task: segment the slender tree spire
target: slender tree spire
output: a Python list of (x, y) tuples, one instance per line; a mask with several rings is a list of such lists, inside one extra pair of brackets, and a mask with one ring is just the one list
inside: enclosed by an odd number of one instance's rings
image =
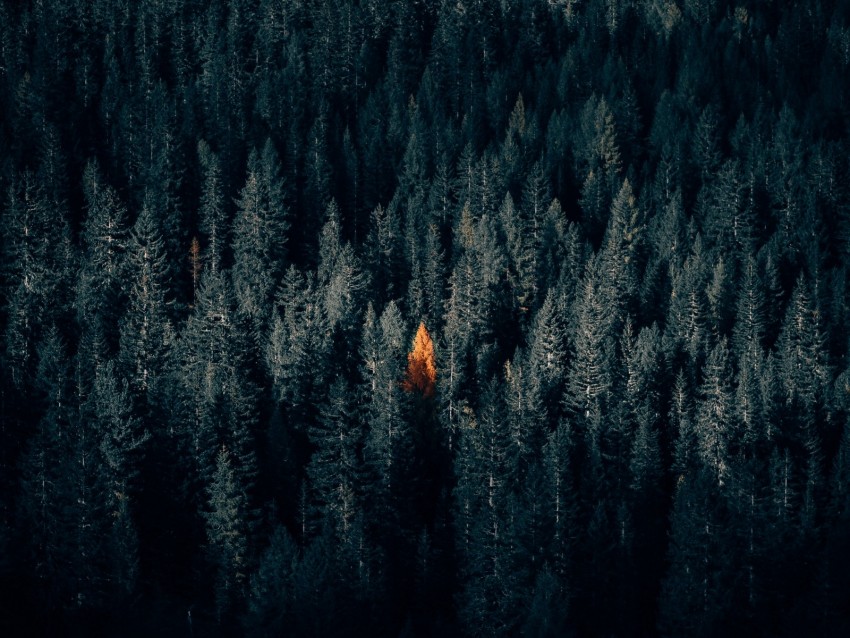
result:
[(406, 375), (402, 385), (406, 391), (420, 393), (427, 398), (434, 396), (437, 373), (436, 369), (433, 342), (424, 323), (420, 324), (413, 342), (413, 349), (408, 355), (408, 365)]

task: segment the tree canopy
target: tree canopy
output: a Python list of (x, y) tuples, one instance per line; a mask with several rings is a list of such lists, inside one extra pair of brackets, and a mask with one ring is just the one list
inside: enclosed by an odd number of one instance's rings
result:
[(850, 163), (850, 10), (847, 2), (742, 0), (249, 0), (114, 2), (83, 0), (0, 1), (0, 635), (510, 636), (850, 635), (850, 365)]

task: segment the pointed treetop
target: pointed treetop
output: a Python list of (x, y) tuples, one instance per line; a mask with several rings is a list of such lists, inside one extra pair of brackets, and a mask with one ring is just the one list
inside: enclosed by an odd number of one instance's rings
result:
[(402, 384), (403, 388), (409, 392), (417, 392), (427, 399), (434, 396), (437, 371), (436, 370), (433, 343), (424, 323), (420, 323), (413, 342), (413, 349), (408, 355), (408, 365), (405, 379)]

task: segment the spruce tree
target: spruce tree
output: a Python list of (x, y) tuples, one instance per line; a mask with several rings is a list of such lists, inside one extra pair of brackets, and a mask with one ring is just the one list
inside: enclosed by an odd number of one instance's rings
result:
[(168, 316), (168, 285), (165, 248), (152, 211), (145, 205), (131, 232), (127, 255), (128, 272), (133, 273), (134, 281), (130, 289), (127, 310), (121, 322), (120, 333), (120, 360), (134, 391), (142, 395), (157, 391), (174, 339), (173, 331)]
[(207, 508), (205, 513), (206, 533), (209, 558), (215, 570), (214, 590), (216, 617), (219, 623), (228, 626), (233, 620), (233, 613), (244, 600), (247, 576), (250, 568), (249, 559), (248, 537), (245, 519), (247, 506), (245, 493), (232, 467), (231, 456), (227, 448), (223, 445), (216, 455), (215, 468), (211, 481), (207, 488)]

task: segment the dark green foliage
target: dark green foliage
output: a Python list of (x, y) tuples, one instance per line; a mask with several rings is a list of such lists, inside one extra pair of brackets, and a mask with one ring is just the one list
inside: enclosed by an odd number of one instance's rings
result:
[(724, 535), (726, 527), (720, 518), (722, 505), (715, 490), (716, 480), (709, 470), (698, 469), (677, 479), (671, 519), (671, 535), (668, 559), (669, 565), (661, 595), (659, 626), (664, 635), (711, 635), (724, 628), (723, 621), (729, 614), (728, 582), (731, 577), (729, 573), (735, 566), (724, 561), (721, 552), (725, 542)]
[[(846, 635), (850, 586), (848, 323), (850, 13), (836, 1), (780, 2), (565, 0), (233, 0), (124, 3), (32, 0), (0, 5), (0, 632), (5, 634), (341, 636), (526, 635)], [(434, 341), (427, 393), (408, 381), (412, 330), (422, 324)]]
[(282, 272), (288, 223), (279, 160), (271, 141), (267, 141), (261, 153), (254, 150), (249, 154), (246, 181), (236, 201), (237, 208), (233, 226), (233, 286), (238, 310), (246, 319), (255, 339), (259, 342), (268, 325), (268, 319), (276, 283)]
[[(568, 385), (564, 398), (567, 407), (580, 423), (587, 423), (590, 428), (595, 415), (605, 410), (609, 401), (613, 382), (611, 361), (614, 354), (614, 339), (612, 323), (615, 316), (606, 306), (601, 281), (602, 276), (597, 269), (598, 259), (588, 262), (573, 311), (576, 323), (572, 338), (573, 357), (568, 376)], [(594, 438), (599, 434), (593, 433)]]
[(65, 304), (69, 302), (73, 283), (74, 249), (70, 242), (70, 231), (64, 203), (52, 200), (48, 188), (50, 184), (39, 176), (28, 171), (8, 187), (8, 195), (3, 213), (2, 253), (4, 257), (2, 293), (5, 303), (3, 315), (5, 320), (4, 343), (5, 356), (12, 380), (21, 389), (31, 383), (36, 363), (36, 350), (40, 337), (50, 324), (67, 320)]
[(718, 487), (722, 487), (728, 480), (730, 448), (733, 444), (733, 413), (732, 372), (727, 343), (723, 340), (717, 344), (708, 357), (705, 365), (703, 382), (699, 390), (699, 400), (695, 425), (696, 441), (696, 455), (701, 471), (714, 478)]
[(517, 521), (512, 519), (517, 507), (517, 441), (512, 441), (503, 414), (504, 409), (495, 393), (496, 383), (491, 380), (481, 398), (482, 408), (476, 413), (469, 411), (461, 432), (460, 453), (462, 458), (455, 498), (457, 534), (456, 544), (465, 586), (460, 593), (461, 618), (467, 632), (476, 635), (489, 635), (515, 630), (523, 593), (521, 571), (528, 567), (517, 563)]
[(63, 487), (61, 479), (65, 462), (63, 455), (63, 438), (68, 439), (70, 415), (65, 405), (70, 399), (69, 377), (67, 355), (55, 327), (46, 335), (39, 352), (38, 389), (43, 394), (45, 411), (33, 435), (21, 461), (22, 493), (21, 516), (31, 536), (30, 555), (26, 561), (37, 586), (46, 588), (45, 595), (48, 599), (59, 594), (50, 591), (51, 583), (57, 583), (65, 559), (62, 554), (68, 551), (64, 544)]
[(353, 401), (353, 391), (342, 378), (336, 378), (329, 389), (326, 401), (320, 408), (317, 423), (307, 432), (314, 451), (306, 469), (311, 488), (315, 495), (314, 506), (320, 517), (319, 525), (329, 527), (336, 538), (343, 543), (355, 520), (359, 502), (362, 498), (360, 481), (362, 472), (359, 454), (362, 444), (362, 438)]
[(244, 490), (233, 471), (230, 453), (223, 445), (216, 456), (214, 472), (207, 490), (206, 533), (209, 558), (213, 566), (215, 575), (214, 592), (216, 613), (220, 621), (227, 618), (235, 605), (241, 604), (244, 594), (249, 570), (248, 555), (248, 542), (245, 518), (247, 505)]
[(522, 632), (523, 636), (538, 638), (561, 636), (569, 636), (573, 634), (566, 620), (569, 608), (566, 592), (563, 592), (557, 579), (547, 570), (542, 570), (539, 575), (535, 584), (534, 591), (527, 617), (523, 623)]
[(97, 165), (92, 162), (87, 164), (83, 178), (83, 191), (87, 204), (86, 218), (82, 236), (85, 250), (85, 259), (79, 271), (77, 308), (79, 321), (91, 323), (100, 321), (110, 333), (113, 324), (123, 304), (124, 291), (122, 281), (127, 273), (126, 255), (129, 232), (126, 209), (119, 199), (113, 187), (105, 183)]
[(170, 350), (173, 346), (174, 334), (168, 316), (169, 285), (165, 249), (152, 209), (144, 207), (131, 233), (127, 261), (133, 281), (130, 288), (127, 310), (121, 322), (120, 333), (120, 359), (134, 390), (142, 394), (156, 394)]
[(126, 491), (138, 473), (145, 442), (150, 438), (150, 434), (144, 431), (141, 421), (132, 414), (132, 406), (127, 382), (118, 378), (112, 361), (96, 370), (94, 382), (86, 407), (88, 411), (87, 416), (102, 429), (99, 448), (105, 465), (103, 471), (108, 475), (111, 489), (120, 494)]
[(210, 148), (206, 142), (202, 141), (198, 143), (198, 153), (202, 171), (203, 179), (201, 190), (199, 217), (199, 229), (205, 236), (204, 260), (206, 267), (216, 271), (221, 267), (228, 236), (227, 211), (225, 205), (223, 191), (224, 187), (219, 158)]

